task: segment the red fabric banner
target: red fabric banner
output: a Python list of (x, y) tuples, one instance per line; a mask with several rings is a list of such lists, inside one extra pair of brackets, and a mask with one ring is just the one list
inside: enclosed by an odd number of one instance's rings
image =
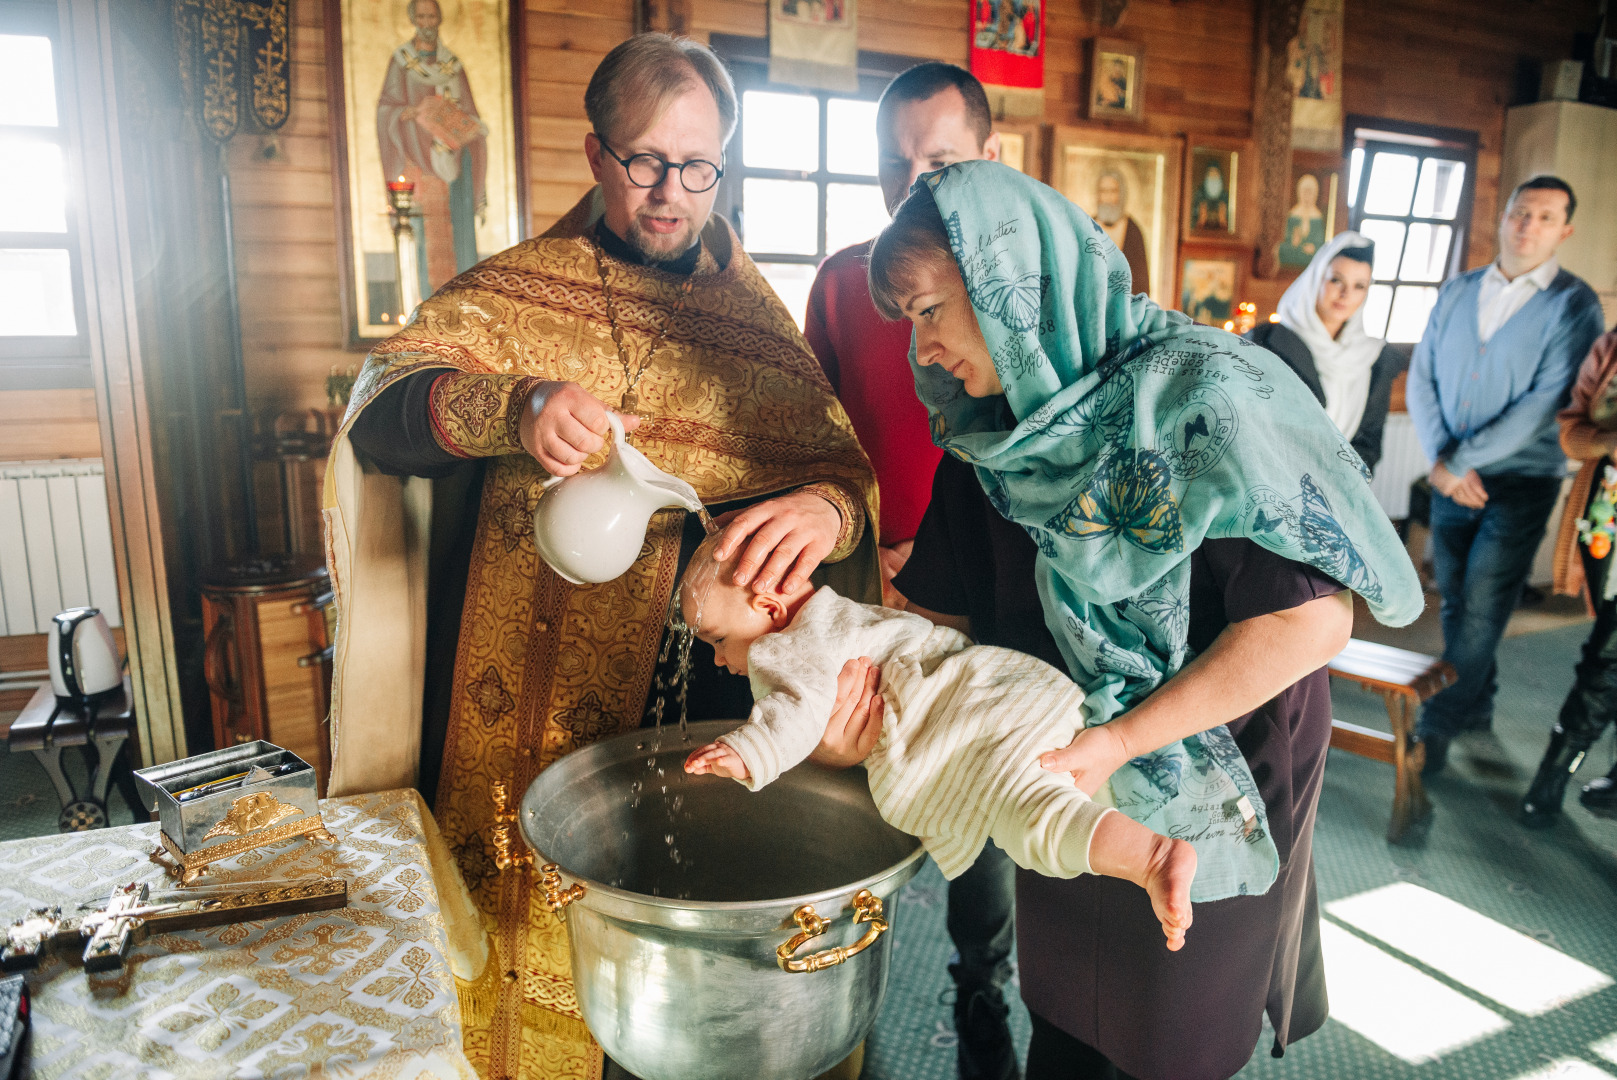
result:
[(1041, 91), (1044, 85), (1044, 14), (1042, 0), (971, 0), (973, 13), (973, 33), (969, 62), (971, 72), (986, 85)]

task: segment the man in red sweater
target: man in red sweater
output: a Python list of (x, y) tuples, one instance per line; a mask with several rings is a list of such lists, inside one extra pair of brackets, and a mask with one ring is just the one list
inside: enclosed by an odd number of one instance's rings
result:
[[(917, 397), (910, 362), (911, 326), (908, 321), (886, 322), (875, 309), (867, 287), (868, 241), (837, 252), (822, 263), (808, 299), (805, 334), (846, 410), (878, 477), (881, 501), (879, 538), (885, 600), (889, 606), (905, 606), (890, 582), (907, 559), (930, 497), (941, 451), (933, 445), (926, 410)], [(990, 841), (972, 868), (949, 884), (947, 926), (959, 957), (949, 968), (958, 989), (954, 1010), (960, 1080), (1013, 1080), (1020, 1076), (1002, 990), (1011, 975), (1010, 955), (1014, 932), (1014, 863)], [(968, 71), (942, 62), (926, 62), (901, 73), (885, 90), (877, 110), (878, 176), (888, 210), (895, 211), (919, 175), (965, 159), (999, 160), (999, 136), (992, 131), (990, 109), (982, 86)]]
[[(912, 331), (908, 321), (887, 322), (876, 310), (867, 290), (866, 267), (869, 241), (836, 252), (822, 263), (808, 299), (805, 334), (841, 401), (876, 472), (881, 500), (879, 540), (885, 603), (902, 608), (903, 600), (889, 583), (903, 564), (929, 501), (933, 475), (942, 452), (932, 443), (926, 411), (916, 395), (908, 356)], [(986, 95), (975, 77), (955, 65), (928, 61), (904, 71), (886, 87), (878, 107), (879, 181), (889, 213), (895, 211), (918, 176), (959, 160), (999, 160), (999, 135), (993, 132)]]

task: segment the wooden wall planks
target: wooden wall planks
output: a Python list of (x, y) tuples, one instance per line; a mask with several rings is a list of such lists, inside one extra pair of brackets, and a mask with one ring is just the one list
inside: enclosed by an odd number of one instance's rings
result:
[[(362, 356), (342, 348), (326, 93), (322, 0), (295, 0), (294, 107), (275, 160), (263, 157), (264, 140), (243, 135), (231, 147), (249, 388), (255, 407), (296, 408), (324, 405), (323, 383), (329, 368), (357, 363)], [(1511, 98), (1519, 58), (1542, 59), (1569, 54), (1572, 31), (1592, 21), (1596, 0), (1540, 0), (1528, 10), (1508, 0), (1348, 0), (1345, 21), (1345, 107), (1350, 112), (1474, 129), (1481, 134), (1476, 211), (1468, 262), (1478, 266), (1493, 256), (1504, 106)], [(1142, 43), (1147, 51), (1145, 125), (1115, 125), (1121, 130), (1251, 137), (1256, 0), (1132, 0), (1119, 27), (1104, 31), (1091, 20), (1092, 0), (1047, 0), (1046, 123), (1083, 122), (1087, 40), (1100, 33)], [(584, 87), (602, 55), (632, 30), (635, 0), (513, 0), (527, 5), (529, 234), (540, 232), (570, 208), (591, 186), (580, 145), (589, 128), (582, 105)], [(964, 63), (966, 58), (968, 4), (963, 0), (865, 0), (861, 7), (861, 48)], [(701, 41), (716, 32), (756, 36), (767, 34), (766, 0), (689, 0), (690, 32)], [(1283, 283), (1253, 281), (1250, 293), (1266, 313)]]
[(86, 388), (58, 390), (17, 390), (0, 392), (0, 461), (73, 458), (100, 458), (102, 453), (94, 390)]
[(1506, 106), (1511, 103), (1519, 63), (1540, 61), (1570, 55), (1574, 31), (1593, 28), (1597, 5), (1583, 0), (1544, 0), (1529, 7), (1502, 2), (1476, 4), (1461, 0), (1352, 0), (1346, 6), (1344, 44), (1344, 98), (1347, 112), (1478, 131), (1480, 140), (1473, 222), (1468, 248), (1468, 266), (1486, 265), (1497, 254), (1497, 223), (1507, 193), (1498, 191)]

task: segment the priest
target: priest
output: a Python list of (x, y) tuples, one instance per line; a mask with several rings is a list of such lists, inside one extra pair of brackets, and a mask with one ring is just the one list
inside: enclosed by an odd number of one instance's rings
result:
[[(690, 482), (725, 530), (719, 556), (742, 552), (735, 581), (761, 588), (813, 575), (851, 596), (877, 601), (877, 494), (872, 470), (810, 349), (724, 219), (710, 214), (737, 108), (733, 84), (715, 56), (701, 45), (660, 34), (639, 34), (611, 50), (594, 73), (584, 101), (593, 128), (583, 147), (598, 185), (556, 225), (454, 278), (367, 358), (330, 461), (325, 490), (328, 557), (339, 609), (332, 699), (333, 795), (418, 785), (428, 799), (485, 923), (497, 928), (492, 949), (470, 943), (456, 960), (468, 1054), (484, 1076), (599, 1076), (600, 1051), (584, 1030), (571, 984), (566, 934), (527, 872), (495, 868), (488, 844), (495, 782), (521, 793), (537, 773), (571, 751), (645, 723), (674, 584), (703, 533), (695, 518), (671, 510), (655, 515), (639, 559), (619, 580), (582, 587), (563, 582), (536, 554), (531, 521), (543, 481), (600, 463), (611, 409), (621, 414), (636, 446), (661, 468)], [(745, 679), (720, 673), (708, 657), (693, 656), (690, 718), (743, 718), (751, 702)]]

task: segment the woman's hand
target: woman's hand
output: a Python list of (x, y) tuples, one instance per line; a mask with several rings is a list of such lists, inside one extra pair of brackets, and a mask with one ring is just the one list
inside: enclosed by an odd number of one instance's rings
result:
[(883, 606), (899, 610), (906, 610), (908, 600), (892, 586), (892, 580), (910, 558), (914, 543), (913, 539), (902, 541), (892, 547), (878, 546), (878, 556), (882, 582)]
[(750, 773), (743, 759), (734, 749), (724, 743), (714, 742), (700, 748), (690, 754), (684, 764), (684, 770), (693, 775), (712, 774), (739, 780), (749, 779)]
[[(574, 382), (544, 381), (534, 386), (522, 411), (518, 432), (523, 446), (552, 476), (569, 476), (577, 473), (584, 460), (601, 449), (610, 430), (607, 420), (608, 407)], [(631, 414), (618, 414), (627, 433), (637, 430), (641, 418)]]
[(1115, 771), (1130, 759), (1127, 749), (1109, 723), (1081, 730), (1067, 747), (1043, 754), (1040, 759), (1041, 766), (1048, 770), (1072, 773), (1075, 785), (1092, 798)]
[(797, 493), (774, 498), (719, 517), (715, 523), (725, 530), (713, 554), (722, 562), (746, 544), (733, 575), (733, 583), (742, 587), (751, 583), (756, 593), (774, 589), (789, 594), (804, 584), (834, 546), (842, 525), (840, 512), (827, 500), (811, 493)]
[(860, 763), (868, 757), (881, 733), (885, 702), (879, 692), (880, 670), (867, 656), (848, 660), (838, 677), (836, 699), (826, 731), (820, 743), (810, 755), (810, 760), (827, 767), (844, 768)]

